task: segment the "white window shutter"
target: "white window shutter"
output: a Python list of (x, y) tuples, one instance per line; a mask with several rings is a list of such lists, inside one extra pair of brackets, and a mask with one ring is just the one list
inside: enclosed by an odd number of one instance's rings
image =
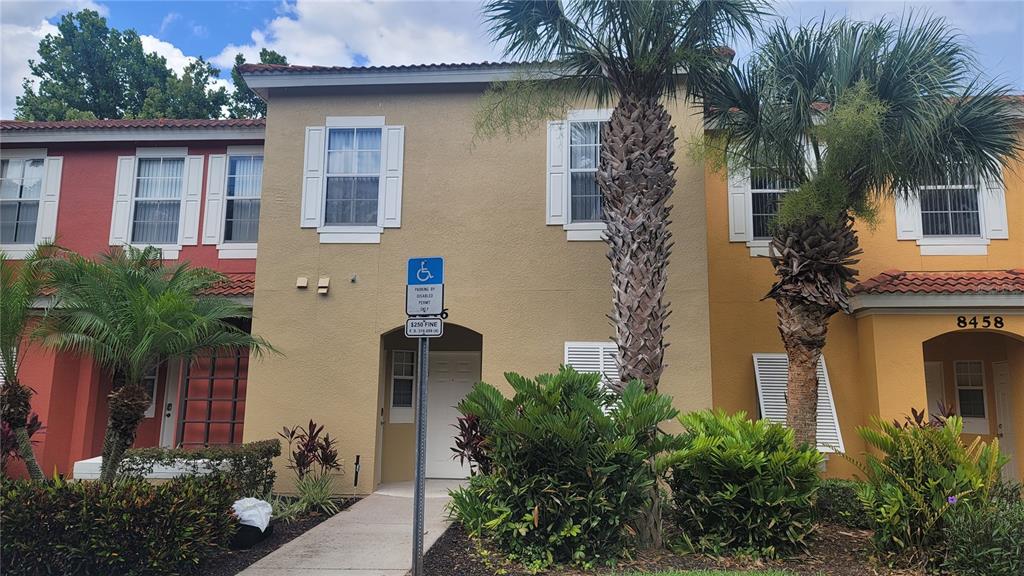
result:
[(749, 202), (750, 196), (750, 170), (745, 167), (728, 168), (728, 196), (729, 242), (746, 242), (751, 239), (750, 226), (751, 218)]
[(111, 246), (122, 246), (129, 243), (129, 238), (131, 223), (132, 200), (135, 184), (136, 156), (131, 156), (118, 156), (110, 235), (109, 242)]
[(61, 184), (63, 157), (47, 157), (44, 162), (44, 178), (41, 192), (36, 234), (36, 244), (55, 240), (56, 234), (59, 199)]
[(325, 156), (325, 127), (320, 126), (316, 127), (307, 127), (305, 133), (305, 145), (300, 227), (307, 228), (316, 228), (320, 226), (322, 199), (324, 162)]
[(1009, 239), (1006, 203), (1004, 179), (989, 177), (984, 182), (981, 199), (984, 213), (985, 237), (989, 239)]
[(209, 164), (207, 170), (206, 199), (203, 228), (202, 243), (206, 245), (220, 244), (224, 222), (224, 209), (226, 186), (227, 155), (209, 155)]
[[(753, 354), (756, 383), (761, 417), (770, 421), (785, 425), (787, 413), (787, 401), (788, 359), (785, 354), (771, 353)], [(818, 385), (817, 430), (817, 447), (820, 452), (846, 452), (840, 429), (824, 357), (822, 356), (817, 367)]]
[(200, 212), (202, 198), (204, 156), (200, 155), (186, 156), (185, 167), (185, 175), (181, 227), (179, 238), (182, 245), (198, 245)]
[(381, 217), (380, 226), (387, 228), (398, 228), (401, 224), (402, 195), (404, 152), (404, 126), (384, 126), (383, 131), (383, 176), (381, 182), (383, 208), (380, 212)]
[(618, 381), (619, 375), (617, 356), (617, 346), (612, 342), (566, 342), (565, 347), (564, 364), (573, 368), (579, 372), (592, 372), (602, 374), (605, 384)]
[(911, 194), (896, 198), (894, 202), (895, 206), (896, 227), (898, 240), (917, 240), (922, 238), (922, 221), (919, 196), (916, 192)]
[(547, 198), (546, 221), (547, 225), (563, 225), (568, 222), (567, 213), (567, 202), (569, 181), (568, 170), (568, 146), (565, 121), (549, 121), (547, 134), (546, 187)]

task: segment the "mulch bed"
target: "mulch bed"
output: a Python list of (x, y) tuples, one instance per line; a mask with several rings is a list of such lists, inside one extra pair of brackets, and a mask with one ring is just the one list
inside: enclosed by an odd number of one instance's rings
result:
[[(585, 571), (566, 567), (558, 567), (544, 572), (553, 576), (586, 576), (636, 571), (687, 570), (785, 570), (801, 576), (918, 576), (923, 572), (893, 570), (877, 565), (870, 560), (870, 531), (853, 529), (832, 525), (821, 525), (806, 554), (782, 560), (771, 561), (736, 558), (718, 558), (696, 554), (678, 555), (668, 551), (642, 552), (634, 559), (624, 560), (613, 568), (601, 567)], [(425, 556), (424, 567), (427, 576), (493, 576), (499, 573), (506, 576), (524, 576), (530, 573), (519, 566), (505, 561), (500, 554), (488, 546), (471, 539), (459, 524), (452, 524)]]
[[(319, 514), (312, 514), (292, 522), (274, 522), (274, 533), (247, 550), (226, 550), (209, 559), (200, 566), (197, 573), (206, 576), (235, 576), (243, 570), (260, 559), (329, 518), (331, 515)], [(339, 506), (340, 510), (344, 510), (360, 498), (348, 498)]]

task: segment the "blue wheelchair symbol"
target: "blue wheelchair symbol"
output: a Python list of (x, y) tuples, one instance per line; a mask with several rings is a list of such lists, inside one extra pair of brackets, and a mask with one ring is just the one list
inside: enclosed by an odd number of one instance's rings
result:
[(410, 285), (424, 285), (443, 284), (443, 274), (444, 262), (442, 257), (429, 257), (427, 258), (411, 258), (408, 262), (408, 279), (407, 283)]

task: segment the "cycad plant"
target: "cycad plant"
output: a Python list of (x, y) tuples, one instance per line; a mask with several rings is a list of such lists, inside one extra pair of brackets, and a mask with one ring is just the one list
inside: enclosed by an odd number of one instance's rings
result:
[(31, 478), (37, 481), (43, 481), (44, 477), (35, 457), (28, 428), (30, 420), (32, 389), (21, 382), (19, 372), (29, 341), (27, 332), (32, 318), (36, 300), (41, 297), (41, 289), (44, 285), (49, 253), (55, 249), (49, 245), (38, 248), (24, 260), (16, 263), (11, 261), (4, 252), (0, 251), (0, 372), (2, 387), (0, 394), (0, 418), (13, 430), (19, 455), (24, 462)]
[(606, 239), (612, 271), (613, 303), (610, 317), (615, 328), (620, 360), (620, 389), (634, 379), (643, 381), (648, 390), (656, 390), (663, 368), (665, 323), (670, 307), (664, 299), (672, 240), (669, 228), (670, 198), (676, 185), (674, 157), (676, 134), (664, 100), (700, 95), (704, 82), (727, 62), (721, 48), (737, 34), (751, 35), (761, 13), (760, 0), (637, 0), (631, 1), (491, 0), (485, 4), (484, 13), (494, 39), (511, 59), (534, 62), (524, 66), (521, 80), (496, 84), (484, 97), (477, 125), (482, 134), (523, 132), (556, 115), (562, 115), (571, 104), (589, 101), (616, 104), (610, 120), (602, 129), (600, 164), (597, 179), (602, 198), (602, 218), (607, 226)]
[(767, 296), (776, 300), (779, 330), (789, 359), (788, 421), (799, 441), (814, 445), (816, 433), (817, 367), (832, 314), (849, 311), (850, 283), (856, 279), (855, 265), (860, 251), (853, 218), (873, 221), (880, 199), (902, 199), (916, 194), (920, 186), (961, 178), (1000, 179), (1007, 160), (1019, 151), (1013, 107), (1006, 88), (975, 79), (975, 62), (955, 31), (942, 20), (911, 15), (898, 24), (888, 21), (873, 24), (842, 21), (789, 28), (782, 24), (769, 32), (763, 43), (745, 65), (734, 65), (704, 86), (707, 127), (712, 130), (710, 149), (723, 153), (732, 171), (755, 167), (790, 185), (778, 209), (769, 255), (777, 277)]
[(114, 248), (95, 261), (72, 253), (51, 263), (50, 284), (55, 294), (55, 303), (40, 325), (38, 333), (46, 347), (89, 355), (113, 377), (113, 391), (109, 397), (109, 416), (102, 451), (101, 481), (112, 482), (125, 451), (134, 443), (136, 431), (151, 400), (150, 393), (143, 384), (145, 375), (166, 360), (173, 358), (189, 359), (201, 354), (227, 350), (250, 350), (256, 357), (273, 349), (265, 339), (249, 334), (231, 322), (249, 316), (248, 308), (228, 299), (203, 295), (207, 290), (225, 279), (213, 270), (192, 267), (187, 263), (167, 265), (161, 262), (159, 249)]

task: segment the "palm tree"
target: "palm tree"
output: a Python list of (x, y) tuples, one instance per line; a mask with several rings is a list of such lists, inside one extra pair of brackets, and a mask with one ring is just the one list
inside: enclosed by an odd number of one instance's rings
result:
[(745, 66), (734, 65), (708, 84), (705, 91), (706, 125), (711, 130), (710, 147), (724, 154), (732, 169), (756, 166), (791, 188), (778, 207), (769, 256), (777, 277), (767, 296), (776, 301), (779, 331), (789, 359), (788, 420), (798, 441), (814, 445), (816, 439), (817, 365), (826, 340), (829, 317), (840, 311), (849, 312), (850, 283), (856, 279), (855, 265), (860, 251), (853, 219), (872, 219), (881, 200), (906, 199), (924, 185), (962, 178), (1002, 178), (1002, 168), (1019, 149), (1012, 106), (1006, 88), (978, 80), (974, 75), (975, 63), (955, 32), (942, 19), (909, 15), (900, 22), (858, 23), (843, 20), (798, 27), (776, 26)]
[(266, 340), (249, 334), (232, 324), (232, 320), (248, 316), (248, 309), (228, 299), (204, 296), (204, 292), (225, 278), (209, 269), (191, 267), (188, 263), (167, 266), (161, 262), (158, 248), (126, 248), (112, 250), (95, 262), (72, 253), (51, 264), (51, 282), (55, 295), (55, 305), (47, 314), (38, 331), (45, 345), (56, 350), (88, 354), (112, 376), (114, 389), (109, 398), (109, 417), (102, 450), (101, 481), (112, 482), (124, 453), (134, 441), (136, 430), (152, 400), (143, 383), (146, 374), (170, 358), (189, 358), (214, 351), (247, 349), (257, 356), (274, 350)]
[(40, 246), (19, 264), (12, 263), (4, 252), (0, 251), (0, 377), (2, 384), (0, 418), (11, 426), (17, 442), (18, 453), (24, 462), (31, 478), (36, 481), (44, 481), (44, 476), (36, 460), (27, 426), (30, 418), (32, 389), (20, 382), (19, 371), (29, 341), (26, 337), (36, 299), (40, 297), (46, 277), (46, 266), (51, 246)]
[(704, 81), (728, 61), (721, 48), (738, 33), (750, 36), (762, 13), (760, 0), (639, 0), (635, 1), (491, 0), (485, 3), (484, 14), (495, 42), (503, 45), (506, 57), (526, 62), (521, 80), (494, 85), (484, 97), (476, 129), (485, 136), (498, 132), (526, 131), (575, 102), (587, 99), (616, 104), (610, 120), (602, 129), (599, 177), (613, 287), (612, 321), (616, 332), (622, 386), (635, 379), (643, 381), (648, 391), (656, 390), (663, 370), (665, 322), (670, 308), (664, 297), (672, 241), (669, 227), (670, 199), (676, 184), (673, 156), (676, 138), (671, 116), (662, 103), (668, 98), (700, 96)]

